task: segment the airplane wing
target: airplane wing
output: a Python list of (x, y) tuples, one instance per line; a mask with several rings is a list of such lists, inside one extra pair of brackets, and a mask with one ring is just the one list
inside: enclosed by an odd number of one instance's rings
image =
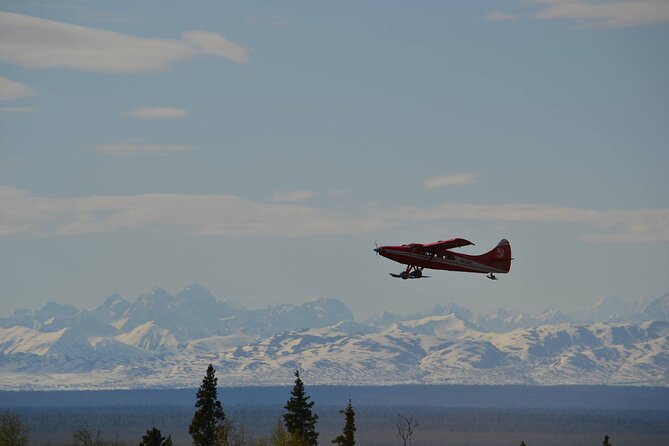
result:
[(459, 238), (456, 238), (444, 241), (440, 241), (428, 244), (421, 245), (421, 250), (428, 252), (436, 252), (441, 251), (446, 249), (450, 249), (457, 248), (469, 245), (473, 245), (475, 244), (465, 239)]

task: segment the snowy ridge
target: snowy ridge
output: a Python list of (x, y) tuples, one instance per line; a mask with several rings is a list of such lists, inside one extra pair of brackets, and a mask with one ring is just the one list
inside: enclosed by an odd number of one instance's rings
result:
[(171, 351), (176, 349), (178, 342), (175, 337), (171, 334), (169, 330), (162, 329), (156, 325), (154, 321), (149, 321), (136, 327), (130, 331), (116, 336), (116, 340), (122, 343), (137, 347), (144, 350), (155, 351)]
[[(201, 286), (194, 285), (174, 296), (160, 289), (139, 297), (134, 303), (112, 294), (100, 307), (90, 311), (52, 303), (37, 312), (19, 311), (0, 321), (0, 359), (0, 389), (81, 389), (197, 386), (208, 363), (213, 363), (225, 385), (253, 385), (290, 384), (297, 366), (311, 383), (376, 385), (412, 383), (441, 384), (584, 384), (669, 385), (669, 321), (651, 320), (640, 322), (574, 322), (555, 310), (528, 316), (510, 309), (499, 309), (485, 316), (455, 305), (439, 306), (427, 313), (404, 317), (386, 313), (359, 324), (342, 302), (332, 299), (321, 299), (301, 305), (275, 305), (263, 310), (248, 310), (217, 300)], [(667, 294), (641, 308), (636, 314), (646, 314), (654, 308), (661, 319), (668, 299)]]

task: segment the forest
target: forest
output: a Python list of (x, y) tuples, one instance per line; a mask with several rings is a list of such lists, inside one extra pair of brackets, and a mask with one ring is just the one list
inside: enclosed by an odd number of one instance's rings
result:
[[(169, 401), (156, 405), (101, 404), (89, 407), (70, 405), (63, 407), (14, 407), (3, 410), (0, 431), (0, 445), (71, 445), (75, 446), (170, 445), (205, 445), (236, 446), (341, 444), (346, 445), (520, 445), (601, 445), (605, 440), (612, 444), (666, 444), (669, 439), (669, 410), (663, 407), (651, 409), (628, 408), (612, 409), (610, 401), (602, 401), (602, 407), (564, 408), (444, 407), (409, 404), (381, 404), (374, 400), (349, 399), (350, 395), (340, 394), (341, 404), (336, 405), (328, 398), (325, 405), (312, 398), (297, 372), (293, 390), (285, 389), (285, 404), (265, 403), (255, 398), (245, 404), (236, 399), (231, 405), (220, 399), (214, 367), (208, 369), (201, 387), (192, 394), (190, 406)], [(200, 425), (211, 427), (209, 437), (198, 434), (198, 418)]]
[[(569, 410), (485, 409), (463, 409), (397, 406), (385, 407), (356, 405), (356, 445), (403, 444), (396, 435), (394, 423), (398, 414), (411, 414), (419, 423), (413, 438), (413, 445), (517, 445), (523, 439), (527, 445), (601, 445), (604, 433), (608, 433), (616, 444), (666, 444), (669, 437), (669, 413), (656, 411)], [(181, 406), (135, 406), (131, 407), (117, 406), (91, 409), (68, 408), (24, 409), (13, 410), (29, 425), (32, 445), (74, 445), (73, 434), (78, 427), (86, 425), (101, 433), (101, 438), (109, 443), (118, 440), (120, 445), (138, 445), (146, 431), (155, 425), (164, 434), (171, 434), (176, 445), (190, 445), (192, 440), (187, 433), (194, 409)], [(243, 426), (249, 439), (269, 435), (282, 414), (282, 407), (260, 406), (225, 406), (226, 415), (237, 425)], [(319, 417), (318, 428), (322, 436), (321, 444), (328, 444), (341, 431), (343, 419), (337, 406), (317, 406)]]

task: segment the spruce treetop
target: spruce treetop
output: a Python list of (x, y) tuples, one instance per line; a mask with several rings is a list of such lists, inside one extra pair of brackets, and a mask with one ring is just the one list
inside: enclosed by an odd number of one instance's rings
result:
[(225, 414), (223, 410), (221, 402), (217, 399), (217, 380), (213, 366), (210, 364), (200, 387), (197, 392), (195, 406), (197, 409), (193, 416), (192, 422), (189, 427), (189, 433), (193, 439), (193, 446), (211, 446), (215, 444), (218, 431), (225, 419)]
[(305, 392), (304, 385), (299, 375), (299, 370), (295, 371), (295, 383), (291, 392), (291, 396), (284, 407), (286, 412), (283, 416), (286, 429), (289, 433), (296, 435), (305, 440), (311, 446), (316, 446), (319, 433), (314, 429), (318, 419), (318, 415), (312, 413), (313, 401), (309, 401), (310, 397)]
[(355, 433), (356, 429), (355, 424), (355, 413), (353, 409), (351, 399), (349, 398), (348, 406), (339, 412), (345, 415), (345, 422), (342, 434), (336, 437), (332, 442), (340, 446), (355, 446)]

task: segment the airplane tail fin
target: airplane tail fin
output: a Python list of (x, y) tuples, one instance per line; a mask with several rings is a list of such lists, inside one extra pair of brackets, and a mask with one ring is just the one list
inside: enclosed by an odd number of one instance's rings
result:
[(486, 263), (505, 272), (509, 272), (511, 267), (512, 255), (510, 243), (506, 239), (502, 239), (497, 246), (487, 253), (482, 255), (485, 259)]

